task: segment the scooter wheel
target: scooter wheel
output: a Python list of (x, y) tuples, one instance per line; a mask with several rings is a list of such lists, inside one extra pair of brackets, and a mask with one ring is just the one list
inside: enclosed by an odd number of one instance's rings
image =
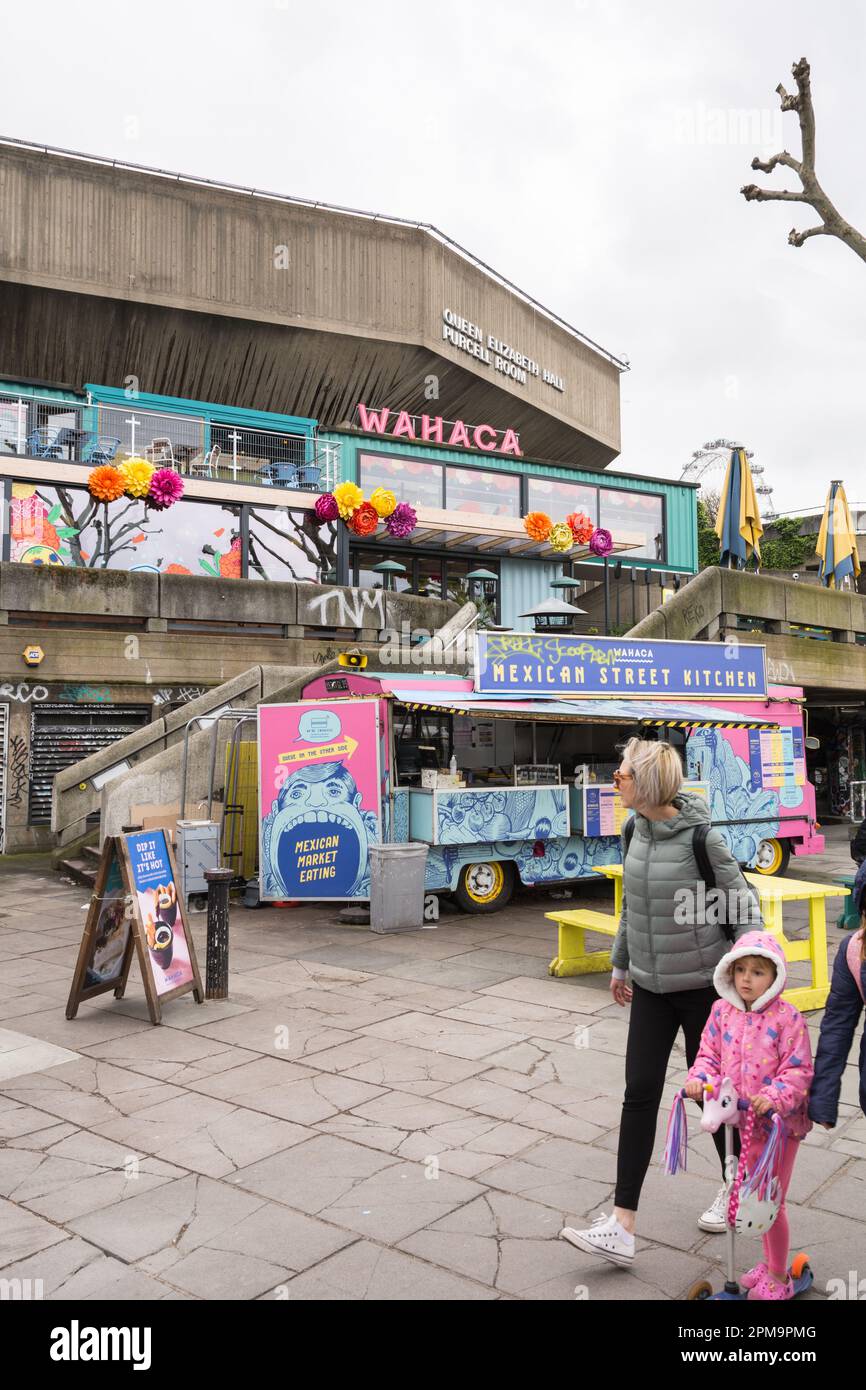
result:
[(710, 1298), (712, 1294), (712, 1286), (708, 1280), (700, 1280), (691, 1286), (686, 1296), (687, 1301), (695, 1301), (704, 1300)]
[(800, 1252), (794, 1258), (791, 1264), (791, 1278), (795, 1281), (800, 1279), (809, 1264), (809, 1256), (804, 1252)]

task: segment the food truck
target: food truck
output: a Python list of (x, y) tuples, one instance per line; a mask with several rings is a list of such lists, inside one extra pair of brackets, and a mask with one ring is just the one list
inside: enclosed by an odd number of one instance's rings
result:
[(806, 777), (803, 690), (767, 684), (764, 648), (757, 646), (488, 632), (479, 634), (474, 676), (358, 670), (316, 676), (296, 704), (259, 707), (260, 883), (261, 900), (304, 899), (343, 901), (370, 898), (369, 844), (381, 842), (427, 843), (426, 891), (451, 894), (467, 912), (490, 913), (507, 904), (518, 882), (531, 886), (572, 884), (621, 859), (620, 832), (626, 814), (611, 777), (629, 736), (665, 739), (680, 750), (687, 784), (707, 796), (712, 820), (741, 864), (766, 874), (783, 872), (790, 857), (820, 852), (825, 844), (816, 824), (814, 789)]

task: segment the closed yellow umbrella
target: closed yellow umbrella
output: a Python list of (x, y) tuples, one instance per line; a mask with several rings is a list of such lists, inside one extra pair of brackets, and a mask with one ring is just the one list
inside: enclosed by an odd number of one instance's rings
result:
[(732, 568), (743, 568), (751, 552), (760, 563), (760, 540), (763, 530), (754, 483), (745, 450), (741, 448), (732, 451), (721, 495), (715, 530), (720, 540), (720, 563)]
[(822, 561), (819, 571), (821, 581), (826, 587), (839, 588), (844, 577), (858, 577), (861, 570), (854, 531), (843, 483), (835, 479), (830, 486), (816, 545), (816, 553)]

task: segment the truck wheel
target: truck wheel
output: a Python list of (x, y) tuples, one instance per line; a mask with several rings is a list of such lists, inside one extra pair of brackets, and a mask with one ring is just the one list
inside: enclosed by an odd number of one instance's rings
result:
[(789, 841), (773, 838), (764, 839), (759, 843), (754, 871), (769, 876), (785, 873), (789, 863), (791, 851)]
[(462, 910), (469, 913), (491, 913), (505, 907), (510, 900), (514, 890), (514, 871), (512, 865), (498, 861), (486, 861), (465, 865), (461, 871), (455, 893), (455, 899)]

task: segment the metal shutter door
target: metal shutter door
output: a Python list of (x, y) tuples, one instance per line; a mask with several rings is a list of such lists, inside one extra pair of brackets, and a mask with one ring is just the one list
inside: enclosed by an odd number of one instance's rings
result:
[(50, 825), (52, 783), (57, 773), (116, 742), (151, 719), (152, 706), (96, 704), (52, 704), (46, 703), (32, 709), (29, 825)]

